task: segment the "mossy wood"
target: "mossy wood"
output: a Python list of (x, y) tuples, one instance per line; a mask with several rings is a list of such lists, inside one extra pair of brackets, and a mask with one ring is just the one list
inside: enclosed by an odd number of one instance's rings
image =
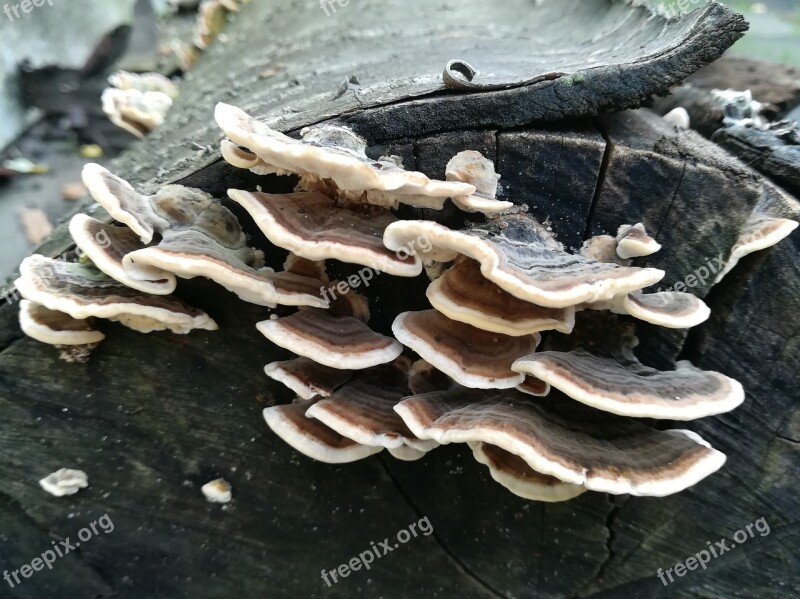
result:
[[(268, 312), (200, 279), (181, 283), (178, 294), (206, 310), (221, 324), (218, 332), (140, 335), (113, 325), (102, 326), (108, 337), (84, 366), (60, 362), (54, 349), (23, 338), (16, 323), (17, 305), (0, 308), (0, 449), (5, 487), (0, 495), (0, 555), (4, 569), (18, 568), (107, 512), (115, 526), (12, 590), (2, 585), (2, 597), (363, 597), (502, 597), (781, 596), (800, 592), (796, 561), (800, 546), (796, 482), (800, 465), (800, 378), (798, 241), (796, 235), (776, 248), (744, 259), (721, 285), (695, 288), (713, 308), (712, 320), (688, 334), (639, 325), (641, 359), (666, 368), (679, 356), (743, 381), (749, 395), (735, 412), (688, 425), (729, 456), (725, 468), (678, 496), (644, 499), (588, 493), (566, 503), (548, 504), (520, 500), (495, 483), (464, 447), (443, 446), (416, 463), (399, 462), (384, 454), (344, 467), (316, 463), (294, 452), (267, 429), (260, 414), (263, 407), (291, 400), (291, 393), (262, 374), (265, 363), (290, 357), (265, 340), (254, 327)], [(411, 167), (441, 178), (446, 163), (458, 150), (479, 150), (498, 164), (503, 194), (549, 223), (566, 246), (576, 248), (588, 236), (642, 220), (665, 248), (644, 263), (666, 269), (665, 285), (680, 281), (713, 258), (726, 255), (764, 189), (764, 180), (695, 133), (678, 133), (650, 111), (597, 115), (640, 105), (720, 55), (744, 31), (742, 20), (717, 4), (671, 22), (651, 18), (645, 9), (603, 0), (522, 1), (433, 3), (426, 0), (352, 1), (329, 16), (314, 2), (253, 2), (228, 26), (226, 43), (217, 43), (190, 74), (167, 124), (124, 156), (114, 170), (149, 192), (166, 181), (199, 186), (222, 198), (227, 188), (290, 190), (292, 180), (241, 173), (219, 161), (212, 105), (218, 100), (238, 104), (288, 132), (333, 117), (351, 125), (370, 139), (372, 155), (397, 154)], [(424, 281), (382, 276), (369, 289), (375, 327), (384, 331), (399, 310), (425, 309)], [(764, 516), (772, 529), (665, 588), (655, 574)], [(434, 528), (329, 588), (319, 576), (424, 517)], [(447, 91), (437, 77), (450, 59), (460, 59), (505, 81), (526, 81), (557, 70), (573, 74), (512, 87), (471, 92)], [(61, 466), (88, 472), (91, 487), (70, 498), (50, 498), (36, 481)], [(220, 475), (233, 484), (233, 502), (224, 508), (206, 503), (199, 487)], [(53, 256), (71, 248), (63, 227), (41, 250)], [(461, 227), (475, 218), (450, 208), (431, 217)], [(244, 225), (275, 264), (282, 260), (239, 210)], [(335, 98), (340, 83), (354, 74), (361, 83)]]

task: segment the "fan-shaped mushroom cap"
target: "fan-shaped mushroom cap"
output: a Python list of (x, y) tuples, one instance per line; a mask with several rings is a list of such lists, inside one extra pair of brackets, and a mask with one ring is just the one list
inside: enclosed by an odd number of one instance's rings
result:
[(265, 373), (271, 378), (285, 385), (303, 399), (308, 400), (317, 396), (328, 397), (339, 387), (348, 382), (353, 377), (353, 371), (337, 369), (321, 365), (307, 358), (302, 357), (287, 361), (274, 362), (265, 366)]
[(201, 230), (216, 241), (226, 247), (241, 248), (246, 247), (246, 238), (236, 217), (217, 200), (200, 190), (179, 185), (169, 185), (162, 188), (153, 196), (144, 196), (135, 191), (129, 183), (96, 164), (86, 164), (83, 170), (83, 182), (95, 200), (116, 220), (126, 225), (139, 235), (144, 244), (152, 243), (154, 234), (163, 234), (169, 231), (195, 229)]
[(83, 182), (95, 201), (99, 203), (109, 214), (113, 219), (126, 225), (138, 235), (144, 244), (151, 243), (155, 232), (151, 222), (156, 219), (150, 205), (145, 196), (138, 194), (128, 182), (114, 175), (98, 164), (90, 163), (84, 166), (82, 173)]
[(493, 445), (519, 456), (535, 471), (590, 490), (619, 494), (663, 496), (680, 491), (698, 482), (721, 467), (725, 460), (725, 455), (711, 448), (697, 436), (679, 431), (659, 431), (651, 429), (639, 422), (569, 405), (569, 415), (563, 415), (558, 403), (544, 405), (545, 400), (533, 402), (516, 390), (484, 391), (459, 388), (409, 397), (394, 408), (419, 439), (431, 439), (443, 444), (454, 442), (481, 442)]
[(90, 323), (83, 319), (76, 319), (64, 313), (51, 310), (28, 300), (21, 300), (20, 305), (19, 320), (22, 331), (29, 337), (46, 344), (59, 346), (76, 345), (88, 345), (98, 343), (105, 338), (104, 334), (91, 328)]
[(150, 91), (142, 92), (136, 89), (128, 89), (106, 88), (101, 95), (102, 108), (104, 112), (114, 124), (139, 138), (143, 138), (145, 134), (160, 126), (173, 103), (172, 98), (168, 95), (160, 91)]
[(446, 166), (446, 180), (467, 183), (475, 186), (476, 190), (471, 196), (453, 196), (453, 202), (461, 209), (468, 212), (478, 212), (490, 214), (510, 209), (515, 205), (511, 202), (495, 200), (497, 193), (500, 176), (496, 173), (493, 162), (484, 157), (479, 151), (463, 151), (454, 156)]
[(225, 26), (227, 13), (225, 4), (219, 0), (203, 0), (200, 5), (196, 24), (193, 39), (195, 46), (203, 50), (207, 49), (217, 37)]
[(550, 392), (551, 386), (547, 383), (531, 375), (525, 377), (524, 382), (516, 387), (517, 390), (523, 393), (534, 396), (541, 397), (547, 396)]
[(320, 296), (321, 280), (290, 273), (275, 273), (270, 270), (256, 270), (263, 262), (263, 254), (247, 246), (247, 239), (236, 217), (218, 201), (202, 191), (178, 185), (165, 186), (152, 196), (141, 196), (129, 184), (98, 165), (87, 165), (84, 169), (84, 181), (95, 199), (108, 210), (112, 217), (127, 225), (149, 244), (156, 233), (162, 236), (157, 246), (135, 248), (125, 254), (121, 264), (126, 278), (144, 281), (162, 279), (167, 271), (186, 279), (201, 276), (207, 277), (222, 285), (246, 301), (267, 306), (285, 305), (327, 307), (326, 301)]
[(523, 383), (525, 376), (512, 371), (510, 367), (514, 360), (535, 350), (541, 338), (538, 334), (513, 337), (481, 330), (466, 324), (451, 320), (435, 310), (418, 312), (406, 312), (399, 315), (392, 325), (393, 334), (402, 343), (416, 352), (425, 360), (460, 384), (472, 388), (511, 388)]
[(153, 72), (139, 74), (121, 70), (114, 73), (108, 79), (109, 84), (116, 88), (123, 90), (135, 89), (141, 92), (149, 92), (153, 91), (162, 92), (174, 100), (178, 95), (178, 86), (169, 78), (159, 73)]
[(742, 258), (750, 254), (773, 246), (787, 237), (800, 225), (797, 221), (781, 218), (764, 217), (751, 217), (739, 237), (724, 268), (717, 277), (717, 283), (734, 268)]
[(148, 332), (167, 329), (180, 334), (185, 334), (194, 329), (217, 330), (217, 325), (205, 312), (191, 307), (174, 297), (148, 295), (124, 286), (93, 267), (51, 259), (38, 255), (34, 255), (25, 259), (20, 266), (20, 278), (14, 283), (22, 296), (51, 310), (65, 313), (76, 319), (95, 317), (117, 321), (140, 332)]
[(419, 450), (409, 446), (405, 445), (397, 448), (390, 448), (386, 450), (394, 457), (402, 461), (415, 461), (424, 457), (429, 452)]
[[(563, 308), (590, 301), (598, 301), (643, 288), (658, 282), (665, 274), (657, 269), (626, 267), (594, 261), (583, 257), (567, 254), (563, 249), (541, 225), (526, 216), (516, 215), (492, 221), (483, 226), (464, 231), (454, 231), (431, 221), (399, 221), (388, 226), (384, 234), (384, 243), (390, 249), (397, 250), (418, 239), (426, 239), (426, 244), (419, 244), (423, 257), (445, 262), (450, 261), (463, 254), (480, 262), (482, 275), (518, 298), (545, 307)], [(429, 252), (424, 246), (432, 248)]]
[(616, 314), (629, 315), (646, 322), (660, 326), (677, 329), (691, 328), (707, 320), (710, 315), (710, 309), (704, 302), (692, 294), (683, 292), (666, 291), (650, 294), (637, 292), (616, 297), (606, 301), (588, 303), (577, 306), (575, 310), (607, 310)]
[(104, 223), (84, 214), (77, 214), (71, 218), (69, 226), (70, 234), (77, 246), (92, 262), (102, 272), (126, 286), (147, 293), (162, 295), (172, 293), (176, 287), (176, 277), (171, 272), (155, 269), (147, 273), (153, 278), (145, 279), (131, 277), (123, 268), (123, 258), (128, 254), (144, 248), (137, 234), (127, 227), (119, 227)]
[(621, 415), (677, 420), (689, 420), (729, 411), (741, 404), (744, 399), (744, 391), (740, 383), (719, 373), (701, 370), (685, 361), (678, 362), (676, 371), (662, 372), (637, 363), (623, 364), (614, 359), (593, 355), (584, 351), (561, 352), (545, 351), (516, 360), (512, 368), (516, 371), (535, 376), (580, 402), (598, 409)]
[(336, 259), (344, 262), (365, 265), (382, 272), (399, 276), (418, 276), (422, 268), (418, 257), (389, 250), (382, 244), (382, 235), (387, 226), (397, 220), (384, 209), (364, 205), (354, 206), (337, 206), (336, 201), (320, 193), (308, 192), (289, 194), (271, 194), (233, 190), (228, 191), (230, 197), (246, 210), (271, 242), (300, 256), (312, 260)]
[(799, 224), (797, 220), (800, 215), (800, 204), (791, 196), (774, 189), (765, 189), (758, 203), (740, 232), (738, 238), (724, 267), (717, 276), (715, 283), (720, 282), (736, 265), (744, 257), (750, 254), (773, 246), (783, 240), (797, 228)]
[(336, 391), (330, 398), (319, 401), (310, 407), (306, 415), (319, 420), (340, 434), (363, 445), (394, 449), (408, 446), (419, 451), (426, 452), (437, 446), (436, 442), (419, 440), (411, 432), (393, 408), (406, 394), (403, 389), (390, 387), (372, 382), (357, 380)]
[(85, 471), (62, 468), (39, 480), (40, 487), (52, 495), (58, 497), (76, 494), (80, 489), (88, 487), (88, 477)]
[(375, 447), (362, 445), (339, 434), (319, 420), (306, 417), (306, 411), (319, 400), (313, 400), (266, 408), (263, 412), (263, 417), (270, 428), (282, 439), (293, 448), (307, 456), (322, 462), (337, 464), (358, 461), (383, 450), (383, 447)]
[(188, 229), (190, 230), (166, 231), (158, 245), (141, 249), (127, 254), (123, 260), (123, 266), (128, 273), (144, 276), (155, 271), (169, 271), (183, 278), (206, 277), (221, 285), (247, 302), (272, 307), (277, 305), (327, 307), (327, 302), (322, 298), (320, 290), (324, 285), (322, 281), (287, 272), (275, 273), (270, 269), (256, 270), (244, 261), (254, 262), (256, 254), (247, 246), (237, 248), (229, 247), (218, 242), (205, 231)]
[(701, 300), (692, 294), (681, 292), (661, 292), (652, 294), (632, 293), (623, 297), (621, 301), (621, 307), (624, 312), (636, 318), (659, 326), (682, 329), (697, 326), (708, 319), (711, 312), (709, 307)]
[(220, 148), (223, 159), (231, 165), (237, 168), (249, 170), (255, 174), (260, 176), (273, 174), (278, 175), (288, 175), (293, 173), (267, 164), (256, 155), (241, 148), (229, 140), (226, 139), (221, 142)]
[(687, 110), (682, 107), (677, 107), (672, 110), (663, 116), (663, 119), (677, 128), (686, 130), (691, 128), (691, 119)]
[(495, 446), (481, 442), (470, 442), (468, 444), (478, 462), (487, 466), (493, 479), (516, 495), (526, 499), (550, 502), (557, 502), (569, 500), (585, 492), (586, 488), (580, 485), (565, 483), (555, 477), (542, 474), (532, 469), (522, 458), (515, 454)]
[(564, 333), (570, 333), (574, 325), (575, 308), (571, 306), (566, 308), (545, 308), (520, 299), (505, 291), (482, 275), (479, 262), (469, 259), (461, 259), (428, 287), (426, 295), (432, 306), (450, 319), (469, 324), (483, 330), (514, 336), (521, 336), (545, 330), (557, 330)]
[(398, 357), (402, 352), (402, 345), (395, 340), (373, 331), (363, 322), (351, 316), (336, 316), (323, 309), (309, 308), (276, 320), (267, 320), (257, 324), (258, 330), (272, 342), (294, 353), (329, 367), (347, 370), (358, 370), (390, 362)]
[(619, 229), (616, 238), (617, 243), (616, 252), (620, 258), (627, 259), (646, 256), (650, 255), (660, 250), (662, 246), (646, 233), (646, 229), (642, 223), (638, 223), (634, 225), (622, 225)]
[(400, 195), (420, 195), (443, 198), (470, 195), (476, 190), (473, 185), (455, 182), (433, 181), (422, 173), (405, 171), (395, 161), (388, 159), (377, 161), (368, 158), (365, 153), (366, 141), (347, 128), (328, 125), (307, 128), (302, 132), (303, 140), (293, 139), (257, 121), (236, 107), (221, 103), (215, 109), (215, 117), (220, 127), (233, 142), (248, 149), (260, 157), (267, 164), (301, 175), (311, 175), (323, 179), (331, 179), (342, 191), (359, 192), (370, 190), (390, 191)]

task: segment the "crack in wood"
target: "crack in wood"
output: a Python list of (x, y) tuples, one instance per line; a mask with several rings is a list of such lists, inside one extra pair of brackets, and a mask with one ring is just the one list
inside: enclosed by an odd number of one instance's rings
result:
[(583, 240), (586, 241), (592, 236), (592, 231), (594, 224), (595, 215), (600, 196), (603, 190), (607, 173), (614, 150), (614, 145), (611, 140), (606, 129), (598, 119), (592, 119), (597, 130), (603, 138), (606, 143), (597, 178), (596, 184), (586, 220), (586, 227), (583, 234)]
[(583, 586), (579, 591), (572, 595), (571, 599), (575, 599), (585, 595), (593, 585), (602, 581), (605, 577), (609, 567), (616, 557), (614, 546), (616, 535), (614, 531), (614, 526), (619, 516), (621, 509), (626, 505), (630, 498), (630, 496), (622, 498), (614, 496), (607, 496), (611, 507), (606, 515), (604, 523), (607, 533), (605, 546), (606, 550), (606, 558), (599, 565), (595, 573)]
[[(490, 596), (499, 599), (511, 599), (493, 587), (488, 583), (482, 579), (474, 572), (459, 558), (452, 551), (437, 534), (434, 529), (431, 535), (445, 554), (463, 574), (473, 581)], [(383, 456), (377, 456), (379, 462), (399, 493), (405, 500), (420, 519), (426, 516), (416, 504), (391, 471)]]

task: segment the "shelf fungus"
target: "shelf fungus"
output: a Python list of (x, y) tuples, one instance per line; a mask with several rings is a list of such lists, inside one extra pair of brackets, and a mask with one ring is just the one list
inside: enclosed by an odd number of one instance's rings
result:
[(553, 476), (542, 474), (534, 470), (519, 456), (496, 446), (481, 442), (469, 442), (468, 444), (478, 462), (487, 466), (493, 479), (514, 494), (526, 499), (548, 502), (555, 502), (566, 501), (586, 492), (586, 488), (580, 485), (566, 483)]
[(28, 300), (21, 300), (19, 316), (20, 326), (23, 332), (28, 336), (40, 342), (62, 348), (66, 360), (72, 353), (66, 349), (75, 346), (93, 346), (101, 341), (106, 337), (103, 333), (92, 328), (91, 322), (85, 319), (76, 319), (64, 313), (52, 310)]
[(65, 468), (61, 468), (45, 477), (39, 481), (40, 486), (47, 492), (54, 496), (59, 497), (73, 495), (77, 493), (82, 489), (88, 487), (88, 476), (84, 471)]
[(671, 291), (665, 291), (649, 294), (637, 292), (615, 297), (607, 301), (582, 304), (576, 307), (577, 310), (606, 310), (616, 314), (627, 315), (649, 323), (667, 328), (682, 329), (694, 327), (706, 321), (710, 315), (710, 308), (700, 299), (690, 293)]
[(78, 320), (93, 317), (117, 321), (132, 329), (146, 333), (154, 331), (167, 330), (183, 335), (195, 329), (216, 330), (218, 325), (204, 312), (191, 307), (175, 297), (149, 295), (126, 287), (92, 266), (51, 259), (38, 255), (34, 255), (25, 259), (20, 267), (20, 276), (14, 283), (23, 297), (50, 310), (64, 313)]
[(303, 192), (291, 194), (270, 194), (229, 189), (229, 196), (246, 210), (269, 240), (299, 256), (312, 260), (336, 259), (345, 262), (363, 265), (379, 271), (398, 276), (416, 276), (422, 271), (421, 263), (415, 255), (388, 250), (382, 243), (382, 237), (386, 228), (398, 220), (390, 213), (380, 208), (369, 206), (339, 206), (334, 199), (317, 192)]
[(201, 190), (180, 185), (167, 185), (158, 190), (154, 195), (148, 196), (137, 193), (130, 184), (97, 164), (86, 164), (82, 174), (83, 181), (93, 198), (116, 220), (126, 225), (137, 234), (145, 245), (152, 243), (155, 237), (182, 230), (199, 230), (219, 243), (238, 250), (246, 245), (246, 238), (236, 217), (216, 199)]
[[(142, 244), (120, 248), (126, 250), (117, 264), (120, 251), (115, 251), (113, 272), (107, 260), (114, 244), (109, 244), (104, 253), (98, 250), (100, 261), (96, 263), (101, 270), (128, 286), (142, 288), (131, 281), (175, 280), (175, 276), (182, 278), (207, 277), (248, 302), (271, 307), (279, 305), (327, 307), (319, 292), (322, 282), (317, 279), (286, 272), (277, 273), (263, 267), (263, 253), (248, 246), (246, 237), (236, 217), (216, 199), (199, 190), (178, 185), (165, 186), (152, 196), (139, 195), (128, 183), (98, 165), (89, 164), (84, 169), (84, 181), (93, 197), (117, 220), (124, 223), (141, 238)], [(85, 240), (86, 252), (97, 244), (87, 239), (87, 232), (76, 226), (79, 239)], [(77, 221), (86, 226), (86, 219)]]
[(492, 214), (508, 210), (514, 206), (512, 202), (496, 200), (500, 175), (495, 172), (494, 163), (475, 151), (463, 151), (454, 156), (446, 166), (445, 177), (447, 181), (456, 181), (473, 185), (477, 190), (470, 196), (454, 196), (453, 201), (460, 209), (472, 213), (478, 212), (486, 214)]
[(425, 239), (430, 251), (418, 244), (421, 258), (444, 262), (452, 261), (461, 254), (480, 262), (482, 275), (517, 298), (545, 307), (566, 308), (585, 302), (606, 300), (618, 295), (638, 290), (658, 282), (665, 274), (659, 269), (628, 267), (592, 260), (579, 255), (569, 255), (543, 226), (525, 215), (514, 215), (499, 219), (491, 220), (485, 225), (464, 231), (456, 231), (433, 222), (416, 220), (400, 221), (387, 226), (383, 241), (389, 249), (397, 250), (419, 239)]
[(402, 352), (402, 347), (398, 341), (374, 331), (366, 324), (357, 318), (345, 315), (337, 316), (328, 311), (315, 308), (308, 308), (286, 317), (259, 322), (256, 327), (268, 339), (277, 345), (320, 364), (333, 368), (347, 370), (358, 370), (394, 361)]
[(447, 391), (430, 393), (405, 398), (394, 408), (417, 438), (433, 440), (439, 443), (483, 443), (494, 446), (520, 457), (535, 472), (594, 491), (645, 496), (661, 496), (682, 491), (719, 469), (725, 461), (725, 455), (713, 449), (697, 435), (678, 430), (658, 431), (636, 421), (573, 406), (568, 415), (563, 415), (556, 404), (534, 402), (516, 390), (485, 391), (458, 388)]
[(545, 308), (520, 299), (505, 291), (481, 274), (480, 265), (477, 261), (460, 257), (453, 266), (429, 285), (426, 295), (432, 306), (450, 319), (469, 324), (481, 329), (512, 336), (520, 336), (547, 330), (554, 330), (568, 334), (573, 330), (575, 318), (575, 306), (561, 308)]
[[(140, 331), (216, 329), (211, 317), (170, 295), (180, 278), (206, 277), (253, 304), (300, 308), (256, 323), (259, 333), (296, 357), (265, 365), (265, 375), (295, 393), (294, 403), (265, 408), (264, 421), (279, 437), (306, 456), (328, 463), (356, 462), (385, 450), (399, 460), (418, 460), (442, 443), (465, 443), (498, 483), (520, 497), (543, 501), (565, 501), (588, 491), (660, 496), (681, 491), (721, 468), (726, 458), (691, 431), (652, 429), (636, 418), (689, 420), (731, 411), (745, 399), (742, 385), (730, 378), (680, 361), (674, 371), (659, 371), (639, 363), (632, 353), (637, 324), (600, 313), (611, 312), (667, 328), (690, 328), (709, 318), (709, 306), (689, 293), (643, 291), (661, 280), (665, 271), (632, 265), (632, 261), (661, 249), (641, 223), (621, 226), (615, 234), (590, 238), (577, 253), (568, 253), (549, 228), (498, 197), (500, 177), (493, 163), (476, 151), (460, 151), (447, 164), (442, 182), (405, 169), (397, 156), (367, 157), (367, 141), (346, 127), (324, 124), (303, 129), (299, 140), (278, 132), (231, 105), (217, 104), (215, 118), (226, 136), (220, 150), (227, 164), (262, 175), (293, 175), (300, 179), (292, 194), (233, 189), (227, 193), (274, 246), (289, 253), (281, 273), (265, 267), (265, 252), (251, 246), (241, 222), (221, 201), (198, 189), (170, 184), (147, 196), (97, 164), (86, 165), (82, 180), (93, 197), (121, 226), (78, 215), (69, 228), (83, 256), (80, 264), (34, 256), (23, 261), (17, 286), (24, 299), (19, 317), (26, 334), (53, 345), (94, 344), (103, 338), (88, 318), (108, 318)], [(797, 207), (766, 193), (730, 254), (729, 269), (742, 255), (777, 242), (797, 226)], [(374, 295), (378, 306), (353, 290), (379, 274), (417, 278), (424, 270), (431, 280), (425, 294), (433, 309), (414, 311), (422, 297)], [(441, 210), (449, 199), (462, 211), (487, 214), (486, 222), (460, 231), (427, 220), (403, 220), (391, 211), (403, 205)], [(146, 82), (120, 76), (119, 85), (152, 93)], [(325, 270), (327, 259), (344, 264), (332, 265), (341, 282)], [(537, 351), (544, 334), (546, 351)], [(379, 316), (371, 325), (370, 308)], [(621, 334), (624, 348), (614, 345)]]
[(316, 398), (312, 400), (265, 408), (262, 414), (269, 428), (289, 445), (304, 455), (322, 462), (336, 464), (358, 461), (382, 451), (384, 447), (366, 446), (338, 433), (319, 420), (307, 417), (307, 411), (322, 398)]
[(798, 220), (800, 216), (800, 204), (793, 198), (779, 191), (765, 189), (762, 196), (749, 218), (743, 226), (727, 260), (722, 270), (718, 273), (715, 283), (719, 283), (738, 263), (744, 257), (775, 245), (790, 235), (800, 224)]
[(616, 253), (620, 258), (625, 259), (648, 256), (660, 250), (662, 246), (654, 239), (648, 235), (644, 226), (641, 222), (634, 225), (622, 225), (617, 232), (616, 241)]
[(127, 89), (118, 89), (110, 86), (104, 90), (101, 97), (103, 111), (114, 124), (139, 138), (143, 138), (146, 134), (163, 124), (166, 115), (172, 106), (173, 100), (169, 95), (161, 91), (142, 91), (133, 88)]
[(399, 315), (392, 325), (393, 334), (402, 343), (416, 352), (421, 358), (440, 370), (458, 383), (470, 388), (491, 389), (516, 387), (524, 382), (525, 376), (511, 370), (511, 364), (518, 358), (535, 351), (541, 339), (537, 333), (513, 337), (479, 329), (470, 325), (454, 321), (435, 310), (418, 312), (406, 312)]
[(292, 360), (269, 363), (264, 369), (267, 376), (283, 384), (297, 394), (301, 399), (308, 400), (317, 396), (328, 397), (332, 395), (336, 389), (348, 382), (355, 372), (325, 366), (307, 358), (297, 358)]
[(386, 449), (395, 458), (406, 461), (418, 460), (439, 443), (415, 437), (394, 410), (394, 406), (410, 393), (409, 384), (411, 369), (410, 360), (399, 358), (391, 363), (353, 373), (356, 378), (335, 390), (328, 398), (316, 397), (306, 401), (298, 399), (292, 404), (264, 409), (264, 416), (269, 426), (296, 450), (311, 458), (330, 463), (350, 462), (362, 459)]
[(547, 383), (533, 376), (528, 375), (522, 383), (516, 387), (517, 390), (523, 393), (534, 396), (541, 397), (547, 396), (550, 392), (551, 386)]
[[(357, 380), (336, 391), (330, 398), (319, 401), (309, 408), (306, 415), (320, 421), (338, 433), (363, 445), (399, 451), (393, 455), (399, 459), (418, 458), (437, 446), (437, 442), (420, 440), (412, 433), (394, 410), (394, 406), (409, 394), (406, 389), (379, 384), (374, 382)], [(404, 447), (415, 451), (402, 451)]]
[(622, 312), (640, 320), (668, 328), (690, 328), (705, 322), (710, 316), (710, 308), (701, 300), (691, 293), (669, 291), (649, 294), (639, 293), (628, 294), (621, 299)]
[(256, 155), (238, 146), (229, 140), (225, 139), (221, 141), (220, 150), (223, 159), (229, 164), (237, 168), (249, 170), (257, 175), (290, 175), (292, 173), (283, 169), (279, 169), (268, 165)]
[(136, 234), (128, 227), (120, 227), (104, 223), (84, 214), (77, 214), (70, 219), (69, 227), (70, 235), (78, 248), (102, 272), (126, 286), (143, 292), (158, 295), (170, 294), (175, 291), (177, 284), (176, 277), (171, 273), (155, 269), (149, 273), (149, 278), (140, 278), (129, 276), (123, 265), (123, 260), (128, 254), (145, 248)]
[(229, 503), (232, 499), (232, 487), (230, 483), (223, 478), (219, 478), (208, 482), (201, 487), (201, 492), (209, 503), (220, 503), (224, 504)]
[(537, 377), (575, 400), (598, 409), (620, 415), (675, 420), (690, 420), (731, 411), (744, 401), (744, 391), (740, 383), (719, 373), (701, 370), (686, 361), (678, 362), (676, 370), (664, 372), (653, 369), (636, 362), (623, 363), (613, 358), (595, 355), (582, 351), (561, 352), (545, 351), (520, 358), (512, 366), (514, 371)]
[(405, 170), (395, 157), (384, 157), (376, 161), (366, 155), (366, 141), (346, 127), (321, 125), (304, 129), (300, 140), (289, 137), (254, 119), (236, 107), (221, 103), (216, 106), (215, 116), (218, 124), (233, 144), (260, 158), (259, 162), (246, 168), (272, 168), (277, 173), (291, 173), (302, 177), (301, 186), (316, 187), (320, 181), (330, 180), (344, 196), (353, 199), (362, 197), (366, 201), (389, 207), (404, 203), (420, 207), (441, 208), (447, 199), (471, 196), (477, 191), (474, 185), (457, 181), (442, 181), (432, 180), (422, 173)]
[(174, 100), (178, 95), (178, 88), (177, 84), (167, 77), (159, 73), (152, 72), (139, 74), (120, 70), (108, 77), (109, 84), (118, 89), (123, 90), (135, 89), (141, 92), (160, 92), (165, 94)]

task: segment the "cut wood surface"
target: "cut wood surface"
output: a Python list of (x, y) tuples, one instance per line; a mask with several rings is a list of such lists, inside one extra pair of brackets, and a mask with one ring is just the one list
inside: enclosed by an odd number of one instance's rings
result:
[[(13, 301), (0, 308), (0, 473), (6, 484), (0, 495), (0, 554), (2, 569), (15, 570), (107, 513), (115, 530), (98, 535), (13, 589), (0, 580), (0, 597), (404, 597), (784, 597), (799, 593), (800, 507), (796, 489), (800, 463), (800, 324), (800, 245), (796, 234), (775, 248), (747, 257), (718, 285), (697, 286), (714, 313), (710, 321), (687, 334), (638, 325), (641, 359), (665, 368), (682, 358), (741, 380), (747, 391), (746, 403), (730, 414), (684, 423), (729, 457), (722, 470), (683, 493), (663, 498), (614, 497), (590, 492), (565, 503), (549, 504), (519, 499), (495, 483), (466, 447), (442, 446), (417, 462), (399, 462), (384, 453), (344, 467), (318, 463), (294, 452), (266, 427), (260, 410), (293, 399), (290, 392), (263, 374), (264, 364), (292, 357), (265, 340), (254, 327), (270, 313), (204, 280), (182, 281), (177, 294), (207, 312), (221, 325), (217, 332), (142, 335), (104, 322), (105, 339), (86, 364), (66, 364), (54, 350), (22, 336)], [(525, 205), (573, 249), (589, 236), (641, 221), (665, 248), (640, 263), (664, 268), (670, 286), (719, 255), (726, 257), (754, 206), (772, 184), (694, 132), (677, 132), (648, 110), (595, 115), (636, 105), (720, 55), (743, 31), (743, 22), (717, 3), (668, 24), (641, 9), (602, 0), (563, 2), (460, 2), (447, 8), (426, 1), (352, 2), (327, 17), (317, 2), (251, 3), (230, 24), (227, 43), (215, 45), (192, 72), (166, 125), (123, 157), (113, 170), (150, 192), (165, 181), (197, 186), (221, 198), (228, 187), (288, 191), (290, 178), (258, 177), (220, 163), (212, 108), (217, 99), (243, 106), (285, 132), (334, 117), (351, 124), (371, 140), (370, 156), (401, 155), (406, 166), (441, 178), (447, 161), (460, 150), (479, 150), (499, 166), (503, 198)], [(543, 71), (581, 69), (592, 50), (576, 50), (572, 39), (594, 39), (599, 51), (624, 38), (632, 46), (605, 55), (579, 86), (565, 78), (480, 93), (444, 91), (437, 77), (448, 60), (460, 58), (505, 80), (535, 77)], [(374, 328), (385, 333), (397, 312), (427, 308), (424, 278), (400, 279), (382, 275), (369, 287)], [(665, 587), (656, 575), (761, 518), (771, 528)], [(337, 567), (426, 517), (433, 528), (329, 587), (320, 573)], [(63, 466), (87, 471), (90, 486), (69, 498), (50, 497), (36, 481)], [(233, 502), (224, 506), (207, 504), (199, 487), (221, 476), (233, 485)], [(449, 207), (440, 214), (401, 209), (401, 216), (431, 217), (459, 228), (476, 219)], [(236, 211), (247, 231), (275, 266), (286, 255), (268, 244), (243, 212)], [(71, 248), (69, 237), (61, 227), (40, 251), (54, 256)], [(341, 79), (357, 74), (363, 88), (333, 99)], [(557, 15), (574, 19), (570, 39), (565, 24), (545, 25)], [(282, 63), (288, 70), (261, 80), (257, 74)], [(639, 48), (646, 37), (661, 46)], [(535, 53), (546, 45), (549, 63)]]

